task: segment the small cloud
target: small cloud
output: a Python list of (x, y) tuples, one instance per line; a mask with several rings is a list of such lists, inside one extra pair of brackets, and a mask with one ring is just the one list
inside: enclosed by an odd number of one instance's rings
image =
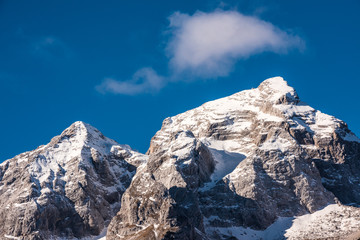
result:
[(143, 68), (139, 70), (134, 74), (130, 80), (124, 81), (120, 81), (110, 78), (106, 78), (100, 85), (96, 86), (96, 90), (101, 93), (108, 93), (108, 92), (116, 94), (133, 95), (144, 93), (153, 93), (158, 91), (165, 86), (165, 78), (159, 75), (151, 68)]
[(16, 39), (22, 41), (26, 46), (27, 52), (33, 56), (47, 60), (64, 59), (68, 59), (74, 57), (74, 53), (60, 38), (53, 36), (39, 36), (27, 33), (23, 28), (19, 27), (15, 32)]
[(270, 23), (253, 16), (247, 16), (235, 11), (224, 11), (218, 10), (210, 13), (198, 12), (191, 16), (183, 13), (177, 12), (169, 17), (170, 23), (170, 31), (172, 36), (166, 50), (170, 58), (170, 66), (175, 75), (185, 72), (190, 72), (194, 77), (213, 78), (221, 76), (227, 76), (230, 72), (235, 62), (240, 59), (244, 59), (256, 54), (264, 52), (272, 52), (280, 54), (288, 53), (286, 52), (291, 49), (303, 49), (304, 43), (300, 37), (288, 33), (282, 30)]
[(72, 55), (70, 49), (58, 38), (51, 36), (47, 36), (39, 39), (33, 43), (33, 52), (34, 54), (42, 57), (51, 58), (55, 57), (56, 58), (67, 58), (71, 56)]

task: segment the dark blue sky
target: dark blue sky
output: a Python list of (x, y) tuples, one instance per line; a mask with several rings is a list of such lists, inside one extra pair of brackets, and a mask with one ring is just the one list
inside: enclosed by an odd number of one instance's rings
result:
[[(59, 134), (74, 121), (81, 120), (95, 126), (107, 136), (143, 152), (147, 150), (151, 138), (160, 127), (163, 119), (198, 106), (207, 101), (223, 97), (248, 88), (257, 87), (260, 82), (269, 77), (282, 76), (296, 89), (301, 99), (315, 108), (344, 120), (355, 134), (360, 135), (359, 113), (360, 65), (360, 2), (356, 0), (340, 2), (334, 1), (198, 1), (191, 0), (171, 1), (0, 1), (0, 124), (1, 128), (0, 149), (0, 162), (15, 155), (49, 142), (52, 137)], [(169, 17), (178, 12), (192, 16), (197, 11), (202, 11), (205, 15), (213, 13), (217, 9), (243, 14), (268, 22), (285, 32), (301, 39), (303, 46), (285, 51), (259, 51), (246, 57), (236, 57), (231, 60), (234, 65), (225, 75), (201, 77), (188, 72), (173, 79), (174, 72), (169, 65), (172, 58), (168, 46), (173, 32), (169, 27)], [(145, 67), (150, 67), (166, 81), (161, 88), (148, 92), (129, 95), (106, 92), (101, 93), (95, 88), (108, 77), (120, 82), (133, 78), (133, 73)]]

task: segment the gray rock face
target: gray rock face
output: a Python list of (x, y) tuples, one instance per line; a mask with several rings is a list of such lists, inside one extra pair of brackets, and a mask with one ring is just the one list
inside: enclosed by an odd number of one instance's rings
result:
[[(197, 108), (164, 120), (161, 130), (153, 137), (148, 151), (149, 157), (147, 164), (140, 167), (122, 198), (122, 207), (110, 223), (107, 234), (107, 239), (240, 239), (240, 234), (230, 230), (249, 227), (255, 230), (264, 230), (281, 218), (289, 218), (314, 213), (332, 204), (359, 204), (360, 170), (360, 140), (349, 130), (344, 122), (314, 109), (302, 102), (293, 88), (289, 87), (283, 79), (278, 77), (266, 80), (258, 88), (240, 92), (228, 97), (207, 103)], [(350, 231), (339, 229), (330, 235), (335, 239)], [(360, 210), (353, 206), (352, 214), (360, 217)], [(305, 238), (311, 238), (312, 233), (304, 233)]]
[(200, 239), (204, 230), (197, 193), (199, 187), (205, 182), (209, 180), (215, 164), (210, 152), (206, 146), (195, 138), (193, 134), (189, 131), (180, 131), (171, 136), (171, 141), (157, 148), (149, 157), (149, 164), (139, 167), (138, 174), (134, 177), (131, 185), (127, 190), (122, 199), (122, 207), (120, 211), (114, 219), (108, 229), (107, 239), (117, 239), (119, 236), (125, 239)]
[(21, 154), (12, 159), (6, 161), (0, 165), (0, 239), (48, 239), (52, 237), (77, 238), (93, 235), (99, 235), (120, 208), (120, 200), (123, 193), (129, 185), (138, 165), (146, 161), (147, 157), (132, 150), (126, 145), (120, 145), (114, 141), (105, 137), (96, 129), (87, 124), (80, 122), (75, 122), (59, 136), (53, 138), (50, 143), (35, 150)]

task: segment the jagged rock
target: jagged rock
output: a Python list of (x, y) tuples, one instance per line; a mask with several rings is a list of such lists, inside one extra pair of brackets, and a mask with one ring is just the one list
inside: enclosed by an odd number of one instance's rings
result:
[(82, 122), (75, 122), (60, 135), (52, 139), (50, 143), (35, 150), (21, 154), (0, 164), (0, 238), (29, 239), (48, 239), (52, 237), (77, 238), (93, 235), (99, 235), (119, 209), (121, 196), (130, 183), (138, 165), (146, 161), (147, 157), (134, 151), (128, 145), (120, 145), (114, 141), (105, 137), (96, 129), (89, 125)]
[(119, 237), (125, 239), (182, 239), (186, 240), (195, 239), (202, 239), (202, 233), (204, 230), (197, 194), (198, 188), (205, 182), (209, 180), (215, 164), (210, 152), (204, 144), (196, 139), (191, 131), (179, 131), (170, 136), (169, 141), (160, 146), (151, 154), (147, 165), (138, 169), (138, 173), (127, 190), (122, 199), (122, 207), (120, 211), (114, 219), (108, 229), (107, 239), (115, 239)]
[[(152, 139), (148, 152), (150, 160), (137, 171), (133, 181), (123, 195), (122, 206), (116, 217), (110, 223), (107, 234), (107, 239), (239, 239), (250, 229), (255, 237), (248, 239), (278, 239), (266, 237), (273, 225), (284, 219), (288, 221), (302, 215), (318, 213), (321, 209), (338, 204), (360, 204), (360, 165), (360, 141), (347, 127), (345, 123), (331, 116), (322, 113), (301, 102), (296, 91), (281, 78), (277, 77), (263, 81), (258, 88), (240, 92), (228, 97), (206, 103), (199, 107), (176, 116), (165, 119), (161, 128)], [(328, 237), (338, 238), (353, 231), (340, 229), (330, 231)], [(360, 209), (354, 206), (352, 212), (355, 223), (360, 224)], [(344, 205), (337, 213), (337, 219), (341, 219), (341, 212), (349, 210)], [(298, 239), (312, 237), (312, 232), (306, 232)], [(317, 234), (327, 234), (317, 228)]]

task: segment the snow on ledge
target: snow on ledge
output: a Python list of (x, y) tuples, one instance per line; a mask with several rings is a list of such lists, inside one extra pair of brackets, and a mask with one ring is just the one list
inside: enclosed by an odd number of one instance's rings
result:
[(10, 235), (5, 234), (4, 237), (8, 239), (13, 239), (20, 240), (20, 238), (19, 237), (15, 237)]

